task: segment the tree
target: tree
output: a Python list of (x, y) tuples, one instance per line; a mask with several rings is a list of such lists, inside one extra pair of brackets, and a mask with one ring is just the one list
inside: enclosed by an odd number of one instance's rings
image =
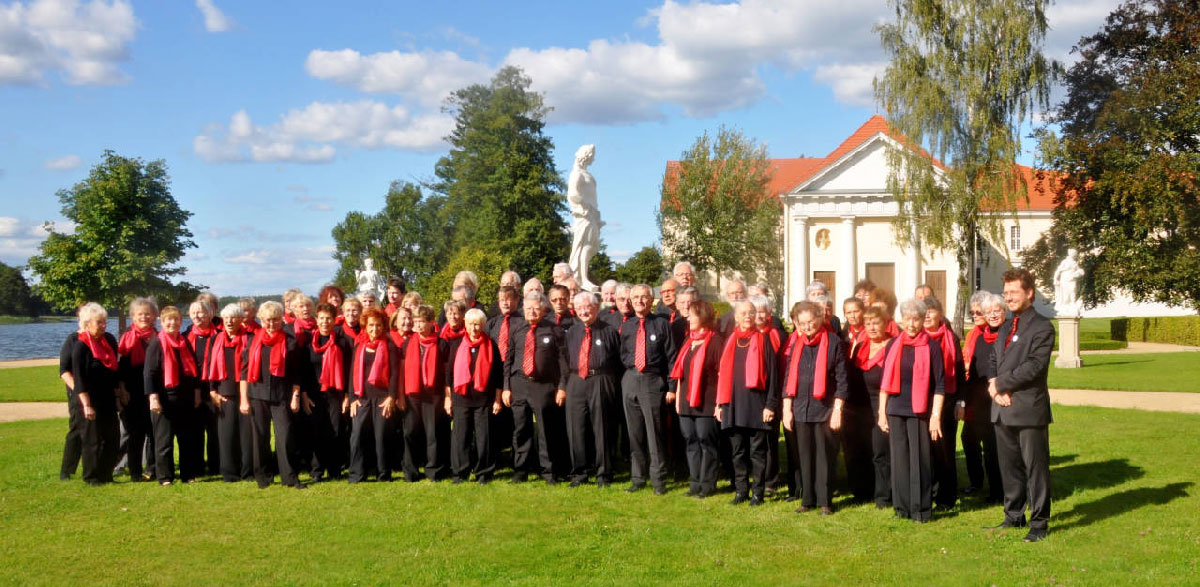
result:
[(782, 283), (782, 231), (780, 202), (768, 190), (770, 174), (765, 145), (743, 135), (741, 131), (721, 126), (714, 139), (705, 131), (683, 155), (677, 165), (670, 165), (665, 173), (661, 189), (661, 206), (656, 214), (663, 249), (672, 259), (690, 261), (694, 266), (725, 272), (733, 270), (754, 271), (767, 276), (770, 281)]
[(564, 215), (566, 208), (562, 180), (553, 163), (553, 143), (543, 132), (547, 111), (542, 95), (529, 89), (531, 81), (518, 67), (507, 66), (498, 71), (488, 85), (476, 84), (454, 92), (447, 100), (444, 110), (456, 116), (455, 128), (447, 138), (452, 150), (436, 164), (434, 188), (448, 198), (442, 215), (443, 225), (450, 233), (450, 251), (470, 247), (494, 250), (523, 276), (550, 275), (553, 264), (566, 259), (569, 245)]
[(382, 211), (372, 215), (357, 211), (349, 212), (343, 221), (332, 229), (332, 236), (335, 242), (334, 258), (340, 262), (335, 281), (350, 292), (356, 288), (354, 271), (360, 268), (363, 259), (369, 257), (373, 259), (376, 268), (383, 276), (400, 278), (410, 285), (427, 279), (443, 267), (451, 250), (439, 216), (446, 199), (439, 195), (424, 195), (419, 187), (408, 182), (394, 181), (390, 186)]
[(606, 245), (602, 242), (600, 248), (589, 261), (588, 265), (589, 271), (588, 270), (589, 277), (594, 283), (600, 284), (609, 279), (615, 279), (616, 273), (612, 259), (607, 255)]
[(106, 150), (102, 161), (91, 169), (88, 177), (71, 188), (58, 191), (63, 216), (75, 224), (75, 234), (60, 233), (48, 223), (49, 236), (40, 246), (40, 252), (28, 261), (39, 281), (34, 290), (61, 310), (71, 310), (88, 301), (95, 301), (118, 313), (120, 329), (125, 327), (125, 307), (135, 296), (156, 295), (161, 303), (181, 300), (198, 288), (185, 282), (176, 283), (171, 280), (185, 269), (176, 265), (187, 249), (196, 246), (186, 225), (191, 213), (181, 208), (170, 192), (166, 164), (161, 160), (146, 162), (138, 158), (127, 158)]
[(21, 316), (32, 315), (32, 302), (30, 289), (19, 269), (0, 263), (0, 315), (17, 315)]
[(1014, 213), (1020, 200), (1027, 197), (1026, 186), (1015, 160), (1021, 151), (1020, 128), (1038, 107), (1046, 106), (1056, 66), (1042, 55), (1041, 47), (1047, 28), (1045, 9), (1049, 0), (890, 0), (897, 18), (877, 27), (884, 48), (891, 58), (885, 72), (875, 80), (875, 94), (887, 117), (891, 135), (907, 148), (888, 150), (889, 190), (900, 205), (894, 232), (900, 245), (914, 246), (913, 236), (932, 248), (955, 253), (959, 267), (955, 324), (962, 324), (971, 288), (976, 240), (981, 234), (1000, 244), (1003, 216)]
[(1194, 0), (1147, 0), (1125, 3), (1110, 14), (1102, 30), (1081, 40), (1077, 48), (1081, 58), (1065, 75), (1066, 97), (1051, 119), (1061, 126), (1061, 138), (1046, 128), (1041, 133), (1042, 157), (1049, 168), (1058, 171), (1054, 225), (1040, 249), (1044, 264), (1052, 271), (1069, 245), (1077, 249), (1085, 275), (1079, 284), (1082, 301), (1089, 307), (1109, 301), (1117, 290), (1127, 291), (1135, 300), (1187, 304), (1200, 309), (1200, 150), (1200, 8)]
[(645, 246), (628, 258), (624, 264), (617, 268), (615, 278), (619, 281), (637, 284), (642, 283), (654, 286), (658, 284), (664, 275), (664, 264), (662, 255), (655, 246)]
[(499, 276), (508, 269), (508, 264), (497, 251), (477, 246), (467, 246), (457, 250), (451, 258), (435, 273), (418, 284), (426, 303), (434, 306), (435, 310), (440, 310), (441, 303), (450, 299), (454, 277), (459, 271), (468, 270), (474, 272), (480, 281), (476, 299), (486, 306), (495, 301), (499, 285)]

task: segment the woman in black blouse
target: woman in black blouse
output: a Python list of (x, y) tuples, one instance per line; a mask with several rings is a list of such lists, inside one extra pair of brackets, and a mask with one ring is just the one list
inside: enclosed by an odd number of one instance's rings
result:
[(224, 481), (231, 482), (251, 479), (253, 475), (253, 454), (252, 425), (249, 417), (238, 410), (248, 391), (245, 354), (250, 341), (244, 326), (245, 313), (239, 303), (229, 303), (220, 311), (224, 329), (216, 334), (209, 359), (203, 367), (204, 379), (209, 382), (209, 394), (217, 413), (217, 434), (220, 453), (219, 460), (220, 473)]
[(994, 378), (995, 374), (991, 361), (992, 349), (1000, 328), (1006, 322), (1006, 306), (1002, 296), (981, 290), (971, 297), (972, 316), (975, 320), (975, 327), (967, 334), (963, 354), (966, 380), (961, 400), (965, 400), (965, 406), (956, 409), (956, 417), (963, 422), (961, 440), (970, 484), (964, 492), (971, 494), (983, 487), (983, 481), (986, 474), (989, 502), (1001, 503), (1003, 496), (997, 453), (995, 429), (990, 420), (992, 401), (987, 391), (989, 379)]
[(393, 412), (404, 409), (404, 401), (399, 392), (401, 377), (401, 352), (387, 336), (387, 316), (380, 308), (368, 308), (363, 313), (364, 332), (368, 335), (355, 346), (351, 371), (350, 410), (351, 419), (349, 483), (366, 481), (368, 442), (373, 442), (376, 461), (376, 478), (380, 481), (390, 481), (392, 477), (390, 453), (390, 437), (397, 418), (393, 418)]
[(338, 309), (327, 303), (320, 303), (316, 310), (316, 330), (312, 335), (307, 350), (312, 376), (310, 383), (312, 387), (308, 392), (312, 447), (311, 473), (314, 483), (327, 477), (336, 478), (340, 476), (348, 446), (342, 405), (349, 387), (347, 383), (351, 367), (354, 340), (341, 335), (337, 323)]
[(674, 362), (670, 377), (676, 381), (675, 408), (680, 417), (680, 429), (686, 445), (686, 455), (689, 474), (689, 490), (687, 496), (705, 498), (715, 494), (718, 475), (720, 429), (715, 417), (718, 373), (721, 352), (724, 346), (724, 338), (715, 331), (714, 309), (708, 301), (698, 300), (691, 304), (687, 317), (689, 332)]
[(81, 439), (82, 478), (89, 486), (112, 482), (113, 469), (118, 457), (119, 427), (116, 396), (119, 383), (117, 345), (116, 339), (106, 332), (107, 314), (103, 307), (95, 303), (87, 303), (79, 309), (79, 332), (72, 343), (71, 363), (74, 391), (82, 413)]
[(454, 484), (468, 481), (473, 467), (476, 480), (481, 484), (490, 483), (495, 469), (495, 450), (490, 441), (490, 418), (501, 411), (502, 364), (497, 346), (484, 331), (486, 316), (482, 310), (472, 307), (464, 316), (465, 335), (451, 343), (445, 378), (447, 382), (445, 404), (446, 414), (452, 417), (452, 470)]
[[(871, 414), (880, 414), (880, 389), (883, 377), (883, 369), (888, 350), (895, 339), (890, 335), (892, 320), (882, 307), (872, 306), (864, 310), (863, 319), (866, 341), (856, 349), (848, 365), (848, 379), (852, 398), (859, 393), (865, 394), (869, 399)], [(892, 508), (890, 437), (881, 427), (874, 425), (875, 417), (871, 418), (869, 446), (873, 477), (868, 480), (877, 509)]]
[(180, 458), (180, 477), (183, 482), (192, 482), (200, 469), (193, 460), (197, 455), (194, 449), (196, 418), (196, 411), (201, 402), (199, 372), (194, 354), (186, 339), (180, 332), (182, 316), (177, 307), (167, 306), (160, 314), (162, 331), (152, 338), (146, 349), (146, 358), (144, 366), (144, 388), (147, 394), (152, 421), (156, 454), (156, 478), (162, 486), (170, 485), (174, 479), (174, 443), (178, 441)]
[(932, 493), (931, 444), (941, 438), (940, 420), (944, 398), (944, 373), (941, 348), (924, 331), (926, 307), (920, 300), (910, 300), (900, 305), (901, 333), (888, 352), (884, 365), (880, 396), (879, 427), (891, 435), (893, 506), (898, 517), (910, 518), (917, 522), (928, 522), (932, 513)]
[(300, 489), (307, 488), (298, 480), (296, 444), (293, 434), (293, 419), (301, 404), (301, 392), (298, 366), (303, 359), (297, 349), (295, 337), (284, 331), (284, 307), (279, 302), (266, 301), (258, 309), (257, 314), (263, 326), (255, 334), (247, 350), (247, 379), (249, 383), (247, 401), (242, 403), (241, 412), (251, 417), (254, 436), (254, 474), (259, 487), (267, 488), (274, 478), (270, 471), (272, 427), (274, 431), (278, 470), (283, 485)]
[[(776, 353), (766, 335), (754, 328), (755, 308), (749, 301), (735, 303), (734, 312), (736, 326), (724, 346), (719, 369), (716, 417), (729, 439), (733, 460), (735, 496), (730, 504), (736, 505), (749, 501), (752, 506), (762, 505), (765, 491), (765, 481), (768, 433), (780, 407), (780, 394)], [(749, 497), (753, 480), (753, 498)]]
[(837, 450), (834, 433), (841, 428), (844, 405), (848, 392), (846, 381), (845, 354), (842, 339), (825, 324), (823, 306), (807, 301), (796, 302), (792, 310), (792, 318), (796, 328), (787, 366), (783, 394), (783, 425), (795, 434), (801, 479), (801, 505), (795, 512), (803, 513), (819, 506), (822, 515), (832, 514), (832, 483)]

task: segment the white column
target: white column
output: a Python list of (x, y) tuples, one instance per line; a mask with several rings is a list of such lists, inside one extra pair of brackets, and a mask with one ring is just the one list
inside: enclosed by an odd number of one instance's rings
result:
[(785, 311), (789, 311), (794, 303), (803, 299), (805, 290), (809, 280), (808, 244), (809, 240), (808, 233), (808, 216), (795, 216), (792, 218), (794, 233), (792, 239), (792, 250), (791, 265), (788, 269), (789, 281), (791, 285), (790, 296), (787, 301)]
[(910, 228), (910, 241), (912, 243), (906, 252), (905, 269), (905, 279), (907, 282), (907, 289), (895, 292), (898, 300), (901, 301), (911, 299), (917, 285), (922, 284), (921, 271), (921, 249), (919, 237), (916, 224), (914, 222)]
[(837, 274), (837, 296), (841, 299), (833, 300), (835, 311), (841, 310), (841, 300), (853, 295), (853, 287), (857, 280), (856, 271), (856, 216), (842, 216), (840, 245), (841, 257), (839, 270)]

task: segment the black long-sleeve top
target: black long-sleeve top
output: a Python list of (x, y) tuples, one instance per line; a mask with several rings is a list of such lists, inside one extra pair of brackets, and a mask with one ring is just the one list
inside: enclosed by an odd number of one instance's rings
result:
[(192, 325), (187, 330), (180, 334), (187, 340), (195, 358), (197, 367), (198, 373), (202, 373), (206, 364), (209, 360), (210, 353), (214, 342), (218, 336), (224, 336), (223, 330), (217, 330), (214, 322), (211, 334), (207, 336), (197, 335), (194, 346), (189, 337), (190, 332), (196, 326)]
[[(71, 332), (64, 341), (60, 349), (59, 366), (59, 374), (73, 372), (71, 363), (74, 350), (74, 344), (78, 339), (78, 332)], [(114, 352), (116, 352), (116, 347), (113, 346)]]
[[(470, 347), (467, 336), (454, 340), (454, 349), (449, 358), (445, 376), (448, 386), (452, 387), (451, 396), (454, 401), (470, 407), (478, 407), (490, 404), (495, 400), (495, 393), (504, 383), (504, 364), (501, 360), (498, 346), (493, 339), (491, 346), (492, 361), (487, 384), (485, 391), (481, 392), (475, 390), (473, 383), (473, 375), (479, 352), (484, 346)], [(472, 383), (467, 384), (467, 395), (461, 395), (453, 390), (454, 384), (453, 374), (458, 355), (458, 349), (464, 344), (468, 344), (468, 372), (472, 374)]]
[(732, 380), (732, 395), (730, 403), (723, 405), (722, 428), (739, 427), (766, 430), (771, 429), (771, 425), (762, 421), (763, 409), (769, 409), (779, 415), (781, 400), (781, 384), (779, 374), (777, 354), (768, 340), (764, 336), (762, 347), (762, 367), (766, 376), (766, 386), (760, 389), (747, 388), (745, 384), (745, 375), (749, 348), (738, 346), (735, 340)]
[[(119, 358), (119, 366), (118, 370), (120, 382), (124, 384), (126, 392), (132, 396), (140, 395), (145, 393), (144, 376), (144, 364), (133, 365), (131, 358), (127, 355), (121, 355)], [(157, 335), (150, 337), (143, 346), (144, 351), (148, 345), (148, 341)]]
[[(971, 364), (967, 367), (969, 376), (964, 389), (965, 395), (958, 399), (963, 399), (969, 402), (990, 402), (991, 398), (987, 392), (988, 380), (996, 376), (995, 366), (991, 360), (994, 345), (986, 342), (983, 335), (976, 337), (974, 353)], [(989, 325), (988, 331), (992, 333), (998, 333), (999, 327), (992, 329)], [(996, 342), (1001, 342), (998, 337)]]
[[(389, 396), (395, 398), (402, 394), (402, 351), (389, 339), (384, 339), (383, 344), (387, 344), (389, 369), (389, 380), (386, 388), (373, 385), (368, 381), (377, 352), (368, 348), (363, 352), (362, 379), (360, 383), (364, 394), (360, 397), (379, 396)], [(350, 375), (347, 379), (347, 391), (351, 397), (359, 397), (354, 393), (353, 368), (354, 362), (358, 360), (358, 347), (367, 343), (359, 343), (352, 351), (351, 360), (347, 362), (351, 367)]]
[[(832, 333), (828, 333), (826, 366), (817, 365), (818, 346), (797, 344), (791, 351), (801, 353), (798, 366), (796, 394), (792, 399), (793, 421), (808, 423), (829, 421), (835, 398), (847, 400), (849, 396), (846, 372), (846, 353), (843, 341)], [(816, 371), (820, 368), (825, 370), (826, 375), (825, 396), (819, 400), (812, 396)]]
[(301, 350), (299, 359), (294, 366), (288, 366), (294, 369), (293, 373), (294, 381), (300, 386), (303, 393), (314, 393), (318, 388), (317, 379), (312, 365), (307, 356), (307, 350), (311, 345), (311, 337), (317, 334), (316, 330), (296, 332), (294, 324), (284, 324), (283, 331), (295, 339), (296, 348)]
[[(251, 338), (244, 333), (239, 335), (245, 338), (244, 348), (242, 352), (240, 372), (237, 368), (238, 357), (234, 356), (237, 352), (236, 347), (220, 347), (218, 351), (222, 353), (226, 371), (226, 377), (219, 381), (210, 381), (210, 389), (227, 398), (236, 398), (240, 396), (240, 382), (246, 380), (248, 365), (246, 349), (250, 343)], [(226, 333), (222, 332), (219, 336), (228, 337)]]
[[(433, 386), (425, 386), (421, 379), (421, 390), (419, 395), (427, 400), (434, 396), (439, 397), (443, 396), (446, 383), (445, 373), (447, 358), (450, 354), (450, 345), (448, 341), (439, 337), (436, 343), (435, 371), (435, 381)], [(424, 364), (426, 349), (419, 342), (415, 336), (409, 336), (401, 349), (401, 357), (406, 357), (409, 345), (417, 345), (419, 363)]]
[[(589, 371), (593, 374), (610, 374), (618, 377), (621, 371), (620, 352), (620, 342), (618, 329), (608, 322), (597, 319), (590, 326), (592, 340), (589, 352)], [(568, 332), (566, 341), (567, 349), (567, 368), (560, 376), (559, 389), (566, 389), (570, 373), (577, 373), (581, 346), (589, 326), (579, 320)]]
[[(864, 390), (872, 404), (877, 406), (878, 400), (883, 378), (883, 368), (885, 361), (881, 361), (879, 364), (865, 371), (859, 370), (856, 366), (852, 367), (853, 371), (861, 374), (861, 381), (864, 386)], [(897, 343), (897, 339), (894, 338), (889, 340), (885, 346), (879, 352), (884, 353), (884, 359), (890, 351), (893, 345)]]
[(568, 313), (561, 316), (553, 313), (545, 319), (553, 323), (560, 331), (565, 339), (566, 334), (573, 325), (579, 321), (576, 317)]
[[(182, 362), (183, 354), (192, 352), (189, 346), (185, 344), (181, 349), (164, 349), (158, 336), (152, 337), (146, 351), (146, 360), (144, 364), (144, 388), (147, 395), (166, 393), (170, 395), (176, 395), (193, 394), (199, 385), (200, 363), (196, 362), (196, 375), (192, 376), (185, 373)], [(164, 352), (172, 352), (179, 370), (179, 377), (178, 386), (166, 389), (164, 379)]]
[[(300, 381), (295, 375), (306, 362), (306, 358), (299, 350), (296, 339), (290, 332), (284, 330), (286, 355), (284, 376), (278, 377), (270, 374), (270, 355), (272, 348), (264, 344), (260, 349), (260, 373), (259, 381), (250, 383), (248, 397), (256, 400), (285, 403), (290, 401), (293, 385), (300, 385)], [(249, 355), (252, 351), (253, 345), (253, 337), (247, 341), (245, 362), (249, 369)]]
[(526, 338), (531, 326), (523, 318), (517, 328), (510, 331), (509, 348), (503, 370), (503, 389), (512, 390), (511, 382), (514, 378), (525, 379), (535, 383), (548, 383), (556, 385), (563, 379), (562, 375), (568, 371), (565, 334), (552, 320), (545, 318), (534, 327), (534, 374), (531, 378), (524, 375), (523, 365), (526, 349)]
[[(489, 318), (485, 324), (485, 332), (498, 346), (500, 342), (500, 333), (506, 316), (508, 317), (510, 344), (511, 338), (519, 322), (524, 322), (524, 318), (522, 314), (514, 311), (506, 315), (498, 313)], [(502, 354), (507, 353), (508, 349), (506, 348), (500, 350)]]
[[(942, 363), (942, 352), (936, 341), (930, 340), (929, 348), (930, 356), (930, 374), (927, 389), (921, 390), (914, 390), (912, 384), (915, 347), (902, 347), (901, 352), (901, 393), (889, 396), (886, 411), (889, 416), (916, 417), (923, 419), (928, 419), (933, 406), (933, 399), (935, 395), (944, 395), (944, 371), (941, 367)], [(912, 393), (927, 393), (927, 410), (921, 414), (915, 414), (912, 409)]]
[[(352, 386), (352, 369), (355, 346), (355, 341), (342, 334), (340, 329), (335, 329), (332, 334), (327, 336), (314, 331), (313, 336), (317, 336), (317, 345), (326, 345), (330, 336), (335, 337), (334, 344), (342, 351), (342, 359), (343, 371), (340, 375), (343, 386), (343, 391), (350, 391)], [(311, 393), (321, 391), (320, 379), (323, 374), (323, 364), (324, 354), (331, 351), (317, 352), (311, 342), (305, 347), (309, 364), (308, 367), (312, 375), (311, 388), (304, 391)], [(337, 392), (336, 388), (332, 388), (328, 391)]]
[(689, 385), (692, 369), (692, 359), (695, 348), (689, 341), (685, 341), (684, 351), (685, 355), (683, 367), (682, 379), (672, 381), (670, 389), (678, 394), (678, 412), (681, 416), (696, 417), (713, 417), (716, 405), (718, 375), (721, 354), (725, 344), (725, 338), (715, 331), (708, 344), (703, 363), (701, 381), (702, 405), (693, 408), (688, 401)]
[[(75, 384), (75, 392), (89, 394), (91, 405), (97, 412), (112, 413), (116, 411), (115, 391), (120, 383), (119, 372), (111, 370), (93, 356), (89, 347), (74, 335), (67, 340), (71, 342), (70, 357), (70, 364)], [(103, 334), (111, 347), (116, 353), (117, 341), (110, 333)]]
[(600, 314), (599, 320), (604, 321), (616, 328), (620, 327), (626, 322), (635, 318), (635, 313), (624, 314), (614, 308), (612, 312)]
[(645, 340), (645, 367), (643, 374), (656, 373), (665, 380), (669, 375), (671, 364), (676, 354), (676, 346), (670, 330), (670, 325), (667, 319), (657, 314), (649, 314), (643, 319), (635, 315), (628, 319), (618, 329), (621, 346), (620, 354), (622, 363), (627, 370), (636, 370), (636, 343), (639, 324), (644, 320)]

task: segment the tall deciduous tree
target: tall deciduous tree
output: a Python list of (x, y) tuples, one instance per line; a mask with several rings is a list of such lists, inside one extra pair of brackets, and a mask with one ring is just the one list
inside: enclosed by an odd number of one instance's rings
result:
[(722, 126), (714, 138), (706, 132), (684, 153), (678, 164), (667, 167), (661, 188), (661, 203), (657, 216), (663, 251), (673, 260), (685, 260), (700, 268), (724, 272), (736, 270), (764, 273), (770, 281), (781, 283), (782, 233), (780, 204), (773, 194), (768, 193), (770, 173), (765, 146), (746, 136), (739, 130)]
[(645, 246), (628, 258), (625, 263), (616, 269), (615, 278), (621, 281), (635, 284), (642, 283), (656, 286), (663, 277), (665, 272), (663, 258), (659, 250), (653, 246)]
[(1137, 300), (1187, 304), (1200, 309), (1200, 39), (1200, 4), (1194, 0), (1146, 0), (1125, 3), (1110, 14), (1102, 30), (1081, 40), (1077, 48), (1081, 58), (1065, 75), (1067, 95), (1052, 119), (1061, 127), (1061, 138), (1047, 130), (1042, 133), (1042, 155), (1049, 168), (1060, 171), (1053, 228), (1039, 247), (1047, 269), (1052, 271), (1068, 245), (1077, 248), (1086, 274), (1080, 284), (1080, 295), (1088, 306), (1107, 302), (1119, 289), (1130, 293)]
[(125, 306), (135, 296), (156, 295), (166, 302), (178, 301), (197, 288), (187, 283), (176, 283), (171, 280), (184, 272), (184, 268), (176, 265), (187, 249), (196, 246), (186, 224), (192, 213), (182, 209), (170, 192), (166, 164), (161, 160), (146, 162), (139, 158), (128, 158), (106, 150), (102, 161), (91, 169), (88, 177), (71, 188), (58, 191), (62, 215), (76, 225), (74, 235), (57, 232), (50, 225), (50, 235), (40, 246), (40, 252), (29, 259), (29, 265), (39, 280), (34, 289), (46, 300), (63, 310), (70, 310), (87, 301), (95, 301), (118, 313), (120, 326), (124, 328)]
[[(900, 205), (894, 231), (901, 244), (912, 245), (913, 225), (918, 239), (936, 249), (953, 252), (959, 265), (955, 324), (961, 324), (971, 287), (976, 239), (981, 234), (1000, 244), (1004, 213), (1012, 213), (1028, 192), (1015, 162), (1021, 151), (1020, 130), (1037, 108), (1046, 106), (1055, 66), (1040, 52), (1047, 28), (1045, 9), (1050, 0), (890, 0), (896, 20), (877, 26), (884, 49), (891, 57), (885, 72), (875, 80), (875, 94), (887, 117), (891, 133), (908, 148), (889, 150), (889, 189)], [(934, 157), (949, 166), (939, 167)]]
[(435, 188), (447, 197), (442, 223), (451, 233), (451, 250), (473, 247), (494, 250), (523, 276), (549, 276), (552, 265), (567, 258), (568, 239), (562, 181), (552, 159), (553, 142), (543, 132), (545, 116), (549, 110), (540, 94), (529, 89), (531, 81), (517, 67), (507, 66), (498, 71), (489, 84), (475, 84), (455, 92), (447, 99), (445, 110), (456, 117), (455, 128), (447, 138), (451, 151), (437, 162)]
[(428, 278), (441, 269), (449, 254), (449, 240), (441, 223), (440, 213), (446, 199), (439, 195), (425, 195), (419, 187), (407, 182), (396, 181), (391, 184), (382, 210), (372, 215), (357, 211), (350, 212), (332, 231), (335, 247), (334, 258), (340, 262), (335, 281), (343, 287), (352, 291), (356, 285), (354, 271), (360, 268), (363, 258), (372, 258), (376, 269), (384, 276), (401, 278), (412, 286)]
[(30, 315), (32, 311), (32, 302), (29, 287), (19, 269), (0, 263), (0, 315)]

